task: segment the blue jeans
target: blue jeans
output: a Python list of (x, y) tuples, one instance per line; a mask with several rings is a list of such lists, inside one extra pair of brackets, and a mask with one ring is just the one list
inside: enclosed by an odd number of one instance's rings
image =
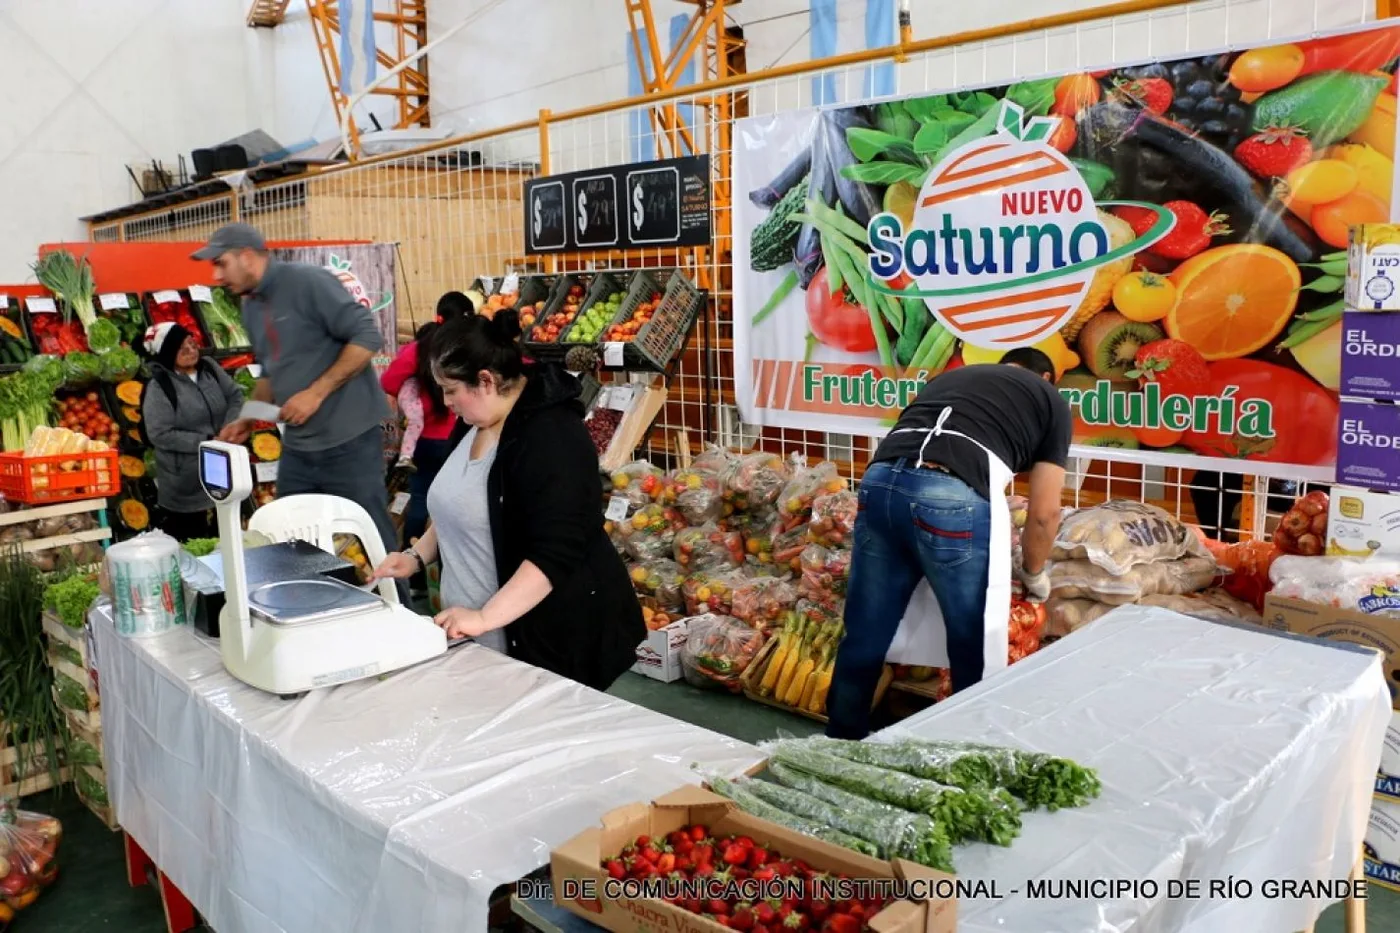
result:
[(403, 528), (403, 547), (409, 546), (414, 539), (423, 536), (428, 523), (427, 496), (429, 488), (441, 469), (450, 452), (448, 439), (419, 439), (413, 459), (415, 470), (409, 481), (409, 502), (405, 512)]
[(911, 460), (872, 463), (861, 482), (845, 615), (845, 636), (839, 648), (828, 700), (828, 736), (861, 740), (870, 732), (870, 708), (885, 659), (919, 579), (929, 581), (944, 616), (953, 688), (955, 692), (979, 682), (983, 673), (984, 618), (989, 558), (990, 504), (962, 481), (940, 470), (916, 468)]
[(277, 492), (280, 497), (303, 494), (323, 494), (343, 497), (357, 503), (367, 511), (379, 532), (387, 552), (395, 551), (397, 534), (388, 511), (383, 430), (377, 423), (359, 436), (337, 446), (317, 451), (284, 450), (278, 467)]

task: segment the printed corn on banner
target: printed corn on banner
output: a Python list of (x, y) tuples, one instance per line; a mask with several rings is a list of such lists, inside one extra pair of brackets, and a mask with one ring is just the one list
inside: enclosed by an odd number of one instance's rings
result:
[(735, 338), (737, 396), (744, 420), (758, 425), (882, 435), (927, 379), (953, 367), (996, 362), (1008, 349), (1035, 345), (1055, 360), (1058, 386), (1075, 411), (1075, 453), (1165, 465), (1229, 468), (1265, 475), (1330, 479), (1336, 458), (1342, 298), (1348, 226), (1391, 219), (1400, 28), (1392, 25), (1237, 51), (1023, 81), (1007, 86), (744, 119), (735, 132)]

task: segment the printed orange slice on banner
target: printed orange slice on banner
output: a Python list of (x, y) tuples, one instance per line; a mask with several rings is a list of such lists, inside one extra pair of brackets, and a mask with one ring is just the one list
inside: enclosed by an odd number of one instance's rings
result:
[(1178, 301), (1165, 320), (1168, 334), (1193, 346), (1209, 361), (1244, 357), (1269, 345), (1288, 323), (1296, 306), (1301, 279), (1297, 265), (1283, 253), (1271, 247), (1255, 244), (1232, 244), (1209, 249), (1183, 262), (1170, 276), (1178, 291)]

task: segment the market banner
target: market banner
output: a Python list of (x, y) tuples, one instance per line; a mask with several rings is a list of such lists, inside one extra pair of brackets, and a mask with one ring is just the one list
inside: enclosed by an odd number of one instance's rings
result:
[[(383, 350), (374, 357), (372, 365), (381, 376), (397, 353), (397, 311), (395, 287), (396, 253), (394, 244), (336, 244), (332, 245), (271, 248), (270, 253), (280, 260), (321, 266), (334, 274), (358, 303), (370, 310), (383, 341)], [(392, 459), (399, 446), (400, 427), (398, 417), (385, 421), (386, 443), (386, 459)]]
[(1055, 361), (1059, 389), (1075, 410), (1075, 455), (1330, 481), (1336, 458), (1342, 298), (1348, 226), (1389, 220), (1395, 183), (1396, 77), (1400, 27), (1390, 26), (1237, 51), (1023, 81), (1012, 85), (744, 119), (735, 135), (735, 339), (737, 396), (743, 419), (754, 424), (875, 436), (883, 434), (929, 378), (956, 366), (997, 362), (1008, 349), (1035, 345)]

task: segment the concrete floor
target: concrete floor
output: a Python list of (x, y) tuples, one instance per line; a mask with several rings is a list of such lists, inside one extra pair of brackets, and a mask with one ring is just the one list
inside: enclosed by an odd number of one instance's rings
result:
[[(105, 929), (125, 933), (159, 933), (165, 929), (159, 898), (152, 888), (132, 889), (126, 885), (124, 858), (119, 834), (110, 833), (69, 792), (61, 797), (46, 794), (25, 798), (24, 807), (51, 814), (63, 820), (66, 835), (60, 850), (61, 880), (18, 919), (13, 933), (91, 933)], [(802, 736), (818, 732), (820, 724), (738, 697), (698, 690), (683, 683), (663, 684), (628, 673), (612, 688), (613, 694), (637, 704), (754, 744), (783, 735)], [(1375, 933), (1400, 933), (1400, 894), (1372, 887), (1367, 909), (1368, 928)], [(1316, 933), (1343, 933), (1341, 910), (1335, 907), (1326, 912), (1316, 928)], [(1290, 933), (1286, 931), (1247, 931), (1251, 933)]]

